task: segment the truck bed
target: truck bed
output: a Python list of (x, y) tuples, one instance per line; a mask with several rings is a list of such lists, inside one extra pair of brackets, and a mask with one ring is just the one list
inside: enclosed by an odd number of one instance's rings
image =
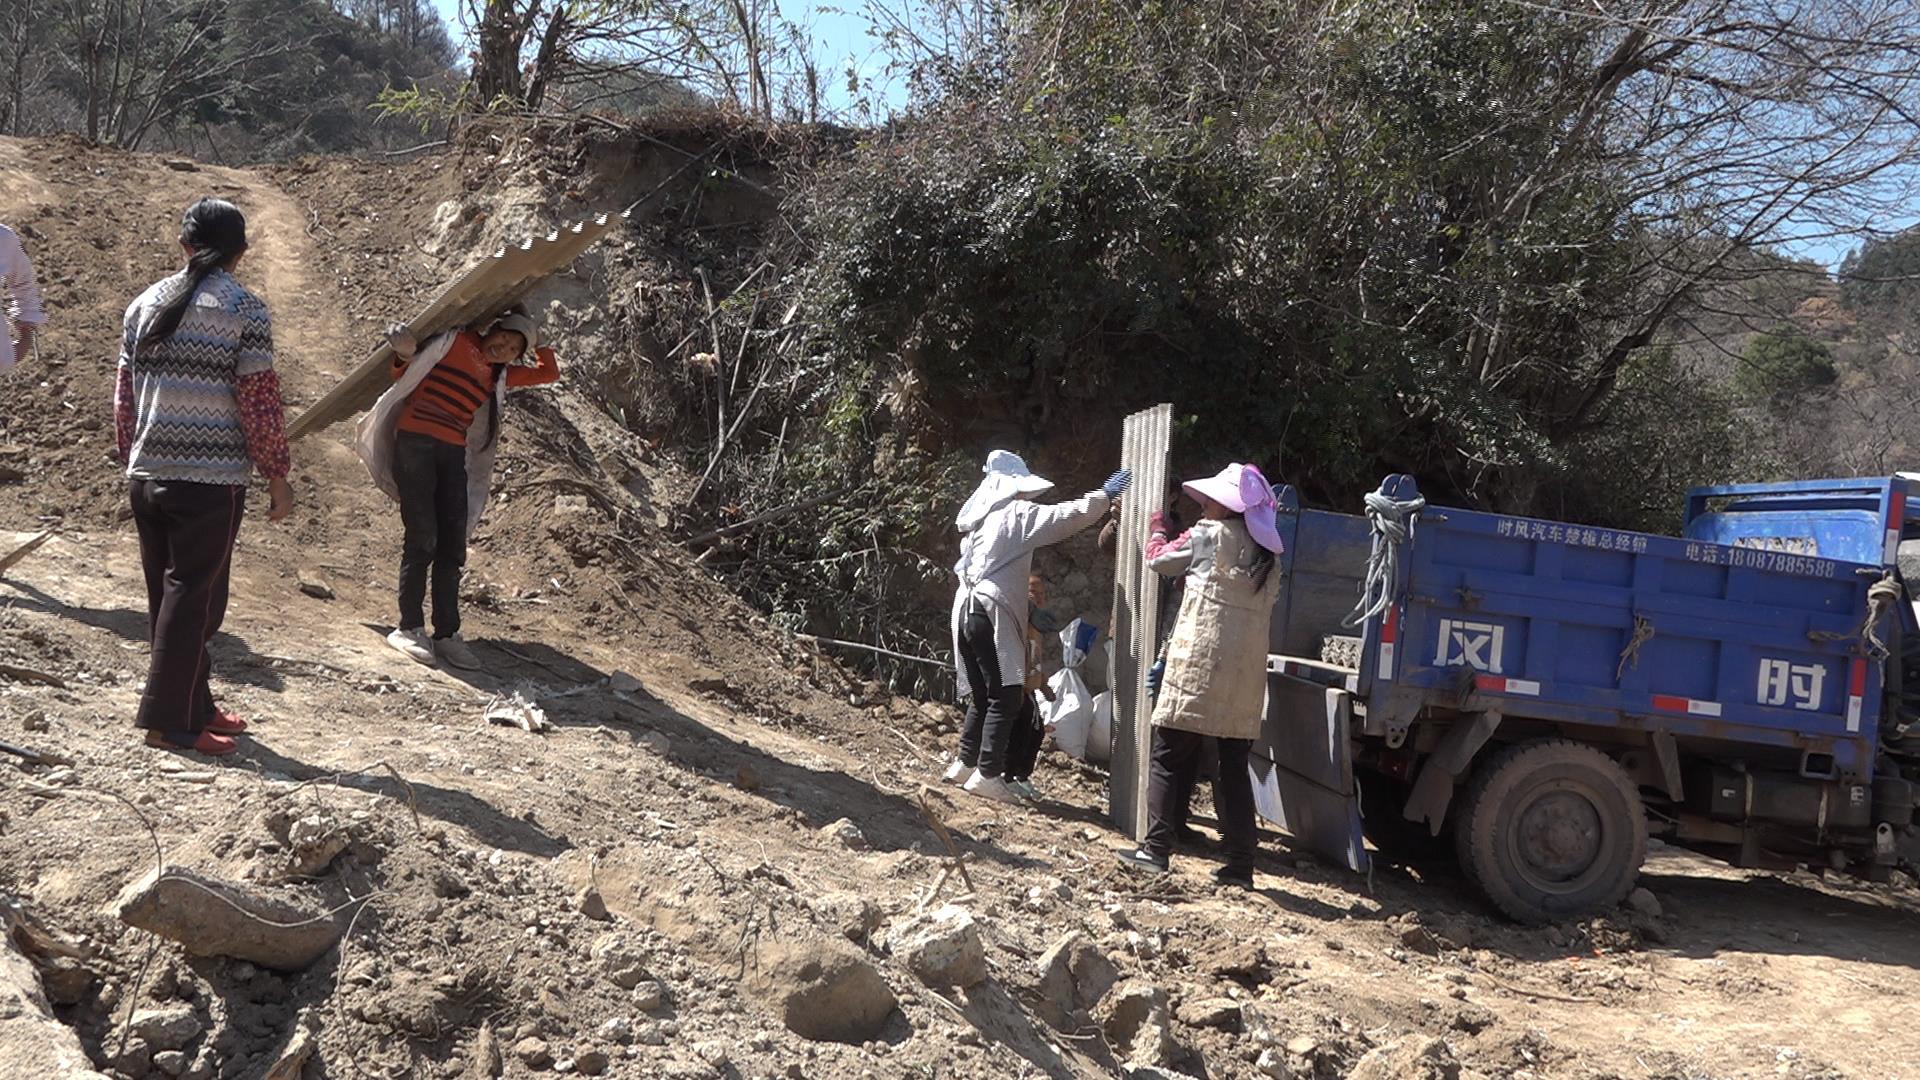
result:
[(1392, 737), (1423, 711), (1437, 707), (1605, 728), (1666, 732), (1678, 738), (1741, 742), (1799, 755), (1804, 775), (1869, 779), (1880, 717), (1880, 669), (1862, 644), (1869, 586), (1882, 577), (1882, 567), (1801, 553), (1721, 544), (1448, 508), (1428, 508), (1402, 550), (1394, 604), (1365, 627), (1358, 693), (1368, 702), (1367, 731)]

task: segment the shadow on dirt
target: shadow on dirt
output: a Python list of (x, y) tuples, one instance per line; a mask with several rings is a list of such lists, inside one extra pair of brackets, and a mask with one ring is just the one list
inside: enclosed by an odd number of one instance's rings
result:
[[(845, 817), (855, 822), (873, 850), (939, 850), (913, 791), (886, 789), (877, 774), (868, 778), (783, 758), (725, 733), (665, 703), (642, 685), (612, 689), (606, 672), (542, 642), (477, 637), (469, 642), (484, 666), (472, 672), (442, 666), (440, 672), (488, 695), (509, 695), (518, 690), (542, 708), (547, 720), (557, 728), (603, 728), (611, 738), (646, 745), (683, 768), (708, 775), (742, 791), (799, 813), (810, 828), (819, 828)], [(953, 837), (962, 850), (1014, 868), (1031, 868), (1043, 864), (956, 829)], [(367, 624), (367, 629), (385, 636), (386, 628)]]
[[(16, 579), (0, 578), (0, 583), (26, 599), (12, 599), (8, 606), (21, 610), (46, 614), (112, 633), (124, 639), (145, 644), (150, 638), (150, 622), (146, 612), (130, 608), (94, 608), (68, 603)], [(214, 674), (278, 693), (285, 688), (284, 678), (266, 663), (246, 664), (246, 659), (255, 655), (245, 639), (222, 629), (213, 636)], [(138, 671), (145, 668), (145, 658), (136, 656), (129, 659), (129, 670)]]
[(1920, 969), (1920, 911), (1915, 910), (1912, 890), (1895, 891), (1891, 886), (1836, 880), (1817, 885), (1769, 875), (1742, 878), (1648, 871), (1639, 879), (1676, 915), (1677, 925), (1663, 951), (1698, 958), (1712, 957), (1726, 951), (1827, 957)]
[(339, 786), (407, 801), (409, 794), (422, 815), (469, 829), (474, 835), (492, 847), (550, 858), (571, 849), (573, 845), (563, 837), (556, 836), (527, 821), (506, 814), (488, 802), (468, 792), (410, 780), (405, 788), (383, 769), (369, 769), (354, 775), (340, 775), (336, 770), (314, 765), (282, 754), (257, 738), (242, 740), (233, 760), (298, 781), (337, 777)]

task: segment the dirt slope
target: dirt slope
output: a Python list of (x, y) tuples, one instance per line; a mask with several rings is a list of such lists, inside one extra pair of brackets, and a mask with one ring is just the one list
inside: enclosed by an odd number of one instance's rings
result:
[[(296, 446), (299, 511), (279, 527), (257, 517), (244, 528), (228, 627), (215, 644), (218, 694), (257, 725), (243, 754), (212, 766), (141, 749), (129, 727), (144, 667), (144, 599), (106, 411), (121, 308), (171, 265), (177, 212), (198, 193), (225, 194), (248, 211), (255, 244), (239, 273), (273, 308), (281, 373), (295, 405), (311, 400), (449, 268), (414, 242), (442, 201), (485, 186), (483, 159), (450, 156), (394, 168), (324, 160), (269, 173), (198, 167), (194, 172), (64, 141), (0, 141), (0, 220), (24, 227), (55, 317), (38, 364), (0, 383), (0, 459), (27, 479), (0, 486), (0, 529), (59, 525), (60, 537), (0, 580), (0, 660), (57, 674), (65, 687), (0, 678), (0, 741), (61, 750), (72, 767), (0, 765), (0, 884), (48, 927), (84, 939), (89, 958), (49, 970), (48, 988), (101, 1066), (128, 1076), (261, 1076), (301, 1029), (318, 1043), (304, 1077), (531, 1075), (567, 1069), (616, 1076), (978, 1077), (1115, 1075), (1120, 1068), (1098, 1025), (1045, 1023), (1037, 960), (1068, 931), (1080, 928), (1126, 977), (1166, 990), (1175, 1014), (1168, 1068), (1193, 1077), (1253, 1077), (1259, 1057), (1296, 1075), (1699, 1078), (1920, 1076), (1920, 1036), (1900, 1015), (1920, 994), (1916, 893), (1745, 875), (1661, 850), (1646, 876), (1664, 914), (1526, 931), (1491, 920), (1446, 868), (1383, 868), (1370, 883), (1296, 855), (1270, 835), (1255, 895), (1214, 893), (1202, 854), (1164, 883), (1137, 882), (1113, 867), (1097, 778), (1054, 762), (1042, 769), (1049, 806), (1015, 813), (921, 787), (942, 755), (952, 714), (879, 697), (712, 586), (659, 532), (656, 499), (679, 483), (573, 390), (546, 393), (512, 408), (495, 508), (473, 543), (470, 633), (489, 668), (467, 679), (419, 668), (384, 650), (398, 523), (335, 431)], [(114, 919), (114, 896), (155, 862), (159, 856), (331, 908), (349, 929), (342, 949), (301, 974), (188, 955)], [(935, 883), (945, 849), (920, 809), (922, 798), (965, 851), (992, 977), (968, 992), (929, 990), (907, 969), (891, 929)], [(784, 958), (847, 951), (871, 964), (900, 1000), (900, 1012), (856, 1043), (811, 1041), (787, 1029), (774, 1002), (794, 977)], [(1410, 1035), (1438, 1036), (1449, 1048), (1409, 1071), (1359, 1065), (1369, 1051)], [(517, 690), (543, 707), (554, 730), (538, 735), (484, 721), (488, 704)], [(602, 922), (575, 901), (592, 882), (611, 911)], [(45, 1076), (36, 1061), (8, 1060), (0, 1077)], [(330, 585), (332, 601), (301, 594), (301, 576)], [(189, 1017), (170, 1035), (146, 1011)]]

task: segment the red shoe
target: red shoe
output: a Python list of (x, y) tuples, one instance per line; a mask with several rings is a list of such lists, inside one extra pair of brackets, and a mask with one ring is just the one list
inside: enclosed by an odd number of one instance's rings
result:
[(210, 731), (202, 731), (189, 742), (180, 742), (166, 733), (150, 732), (146, 739), (147, 746), (176, 752), (191, 751), (214, 757), (221, 757), (235, 753), (239, 747), (233, 739)]
[(249, 724), (237, 714), (226, 710), (217, 710), (216, 718), (207, 725), (206, 730), (222, 736), (235, 736), (248, 732)]

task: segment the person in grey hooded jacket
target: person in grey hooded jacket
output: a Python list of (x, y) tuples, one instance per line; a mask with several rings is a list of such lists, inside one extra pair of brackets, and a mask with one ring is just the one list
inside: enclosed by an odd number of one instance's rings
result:
[(1017, 798), (1002, 777), (1013, 723), (1019, 712), (1026, 671), (1026, 595), (1033, 553), (1098, 523), (1110, 505), (1131, 483), (1131, 473), (1123, 468), (1111, 475), (1100, 490), (1068, 502), (1042, 506), (1026, 498), (1051, 489), (1052, 483), (1032, 473), (1020, 456), (997, 449), (987, 459), (984, 479), (956, 517), (962, 548), (954, 570), (959, 580), (951, 615), (959, 693), (970, 698), (959, 754), (943, 774), (948, 783), (964, 779), (967, 792), (1005, 802)]

